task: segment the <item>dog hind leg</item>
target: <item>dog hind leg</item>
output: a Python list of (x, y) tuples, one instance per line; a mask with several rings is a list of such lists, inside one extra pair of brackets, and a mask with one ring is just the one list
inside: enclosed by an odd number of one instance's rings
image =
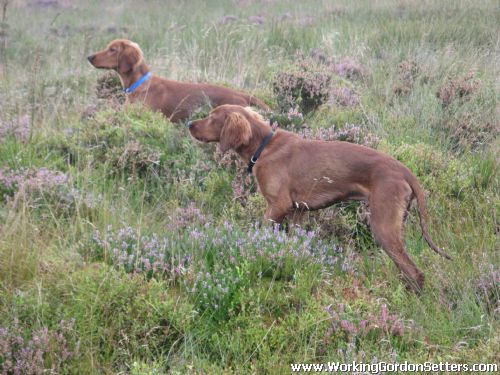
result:
[(412, 196), (411, 188), (405, 183), (397, 181), (388, 182), (376, 189), (370, 198), (371, 220), (371, 228), (376, 240), (391, 258), (402, 273), (404, 279), (412, 290), (418, 293), (423, 289), (424, 281), (424, 276), (406, 252), (404, 247), (403, 224), (403, 220), (410, 200)]

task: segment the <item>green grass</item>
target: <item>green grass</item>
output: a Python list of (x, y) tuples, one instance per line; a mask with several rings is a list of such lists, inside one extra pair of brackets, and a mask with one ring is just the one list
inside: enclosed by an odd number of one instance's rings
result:
[[(28, 6), (26, 1), (9, 2), (0, 34), (0, 342), (18, 353), (21, 347), (12, 340), (22, 335), (25, 348), (36, 348), (35, 337), (49, 337), (40, 362), (29, 363), (61, 373), (97, 374), (106, 373), (155, 374), (170, 373), (289, 374), (290, 363), (340, 361), (499, 363), (499, 277), (498, 226), (499, 199), (498, 160), (498, 22), (500, 10), (495, 1), (285, 1), (173, 1), (60, 1), (57, 7)], [(101, 73), (90, 66), (85, 58), (119, 36), (138, 41), (153, 72), (173, 79), (214, 82), (250, 91), (277, 108), (272, 85), (274, 76), (297, 62), (297, 54), (319, 50), (337, 63), (348, 57), (363, 65), (368, 73), (363, 79), (338, 79), (359, 93), (359, 106), (322, 106), (303, 120), (313, 129), (354, 124), (381, 139), (378, 148), (409, 166), (427, 191), (431, 238), (454, 258), (449, 263), (430, 251), (422, 237), (415, 209), (407, 221), (406, 242), (409, 253), (426, 275), (426, 288), (420, 297), (406, 290), (389, 258), (374, 242), (360, 217), (364, 209), (357, 204), (340, 205), (309, 217), (304, 227), (316, 232), (308, 246), (301, 245), (308, 235), (299, 231), (275, 234), (263, 223), (264, 199), (246, 179), (241, 165), (214, 154), (215, 146), (195, 143), (184, 128), (138, 106), (119, 111), (95, 95), (95, 84)], [(64, 173), (69, 179), (46, 188), (27, 188), (20, 192), (4, 183), (8, 172), (33, 173), (41, 168)], [(437, 94), (445, 85), (463, 84), (471, 70), (480, 86), (445, 106)], [(149, 248), (160, 249), (168, 267), (160, 271), (148, 269), (141, 257), (154, 261)], [(28, 135), (3, 134), (1, 130), (24, 116)], [(417, 66), (410, 81), (400, 66)], [(248, 20), (254, 14), (266, 17), (262, 26)], [(136, 257), (128, 263), (118, 257), (119, 250)], [(92, 119), (82, 116), (91, 106), (98, 110)], [(0, 370), (9, 358), (0, 350)], [(236, 15), (236, 21), (221, 22), (225, 15)]]

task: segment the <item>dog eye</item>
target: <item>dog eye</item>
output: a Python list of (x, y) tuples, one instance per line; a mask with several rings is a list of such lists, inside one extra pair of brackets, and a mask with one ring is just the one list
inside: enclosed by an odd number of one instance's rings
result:
[(110, 52), (114, 52), (117, 50), (113, 47), (110, 47), (109, 50)]

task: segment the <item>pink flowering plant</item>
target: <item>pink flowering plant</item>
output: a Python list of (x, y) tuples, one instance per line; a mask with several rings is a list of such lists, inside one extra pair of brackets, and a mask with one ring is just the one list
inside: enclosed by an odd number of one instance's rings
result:
[(0, 191), (5, 195), (13, 195), (18, 192), (30, 192), (42, 189), (52, 190), (58, 187), (67, 185), (69, 180), (68, 176), (62, 172), (49, 170), (49, 169), (43, 167), (38, 169), (32, 169), (22, 168), (17, 170), (13, 170), (5, 168), (0, 168)]
[(328, 98), (332, 76), (330, 72), (322, 65), (313, 60), (299, 55), (297, 59), (298, 62), (287, 70), (277, 73), (273, 81), (273, 90), (275, 94), (280, 112), (287, 113), (292, 108), (298, 108), (302, 113), (306, 114), (318, 108), (321, 104), (325, 103)]
[(3, 374), (21, 375), (26, 374), (66, 373), (70, 367), (71, 363), (78, 354), (79, 348), (79, 344), (74, 331), (74, 321), (66, 321), (62, 320), (53, 328), (42, 327), (26, 334), (18, 319), (14, 319), (10, 325), (4, 327), (0, 326), (0, 372)]
[(57, 216), (72, 213), (77, 207), (91, 209), (95, 208), (98, 204), (101, 198), (92, 194), (83, 192), (73, 186), (73, 182), (68, 174), (43, 167), (37, 169), (31, 168), (8, 169), (0, 167), (0, 198), (8, 203), (14, 208), (18, 207), (23, 204), (27, 205), (32, 209), (37, 210), (45, 215), (47, 210), (51, 212)]
[[(484, 80), (478, 77), (478, 73), (471, 69), (467, 73), (448, 76), (440, 86), (436, 95), (442, 109), (442, 116), (441, 121), (435, 124), (434, 129), (444, 137), (457, 154), (472, 151), (476, 152), (485, 149), (497, 139), (500, 134), (500, 127), (498, 121), (493, 120), (498, 113), (494, 86), (485, 84)], [(486, 109), (481, 106), (488, 104)]]
[(3, 122), (0, 118), (0, 143), (10, 138), (13, 138), (24, 143), (25, 143), (30, 139), (31, 133), (31, 117), (27, 114), (26, 114), (13, 119), (9, 121), (5, 120)]
[(335, 267), (345, 268), (343, 262), (352, 260), (343, 256), (344, 250), (335, 244), (325, 242), (313, 232), (295, 228), (292, 235), (268, 226), (261, 228), (257, 225), (253, 225), (246, 229), (241, 229), (228, 222), (218, 226), (209, 221), (202, 225), (195, 219), (191, 226), (181, 231), (170, 231), (161, 235), (156, 233), (138, 233), (137, 229), (126, 227), (116, 230), (109, 226), (104, 232), (95, 231), (88, 244), (82, 248), (82, 252), (91, 258), (104, 260), (118, 268), (130, 273), (143, 274), (148, 278), (155, 277), (183, 286), (193, 300), (199, 312), (208, 314), (216, 319), (223, 319), (238, 311), (240, 293), (252, 283), (263, 278), (271, 278), (275, 280), (293, 280), (295, 273), (301, 269), (317, 274), (331, 270)]
[(273, 89), (279, 109), (271, 115), (271, 122), (276, 122), (283, 126), (299, 127), (303, 125), (305, 116), (317, 110), (321, 105), (349, 107), (357, 107), (360, 103), (360, 97), (353, 84), (352, 79), (365, 77), (367, 73), (363, 67), (350, 59), (346, 59), (337, 64), (327, 58), (319, 59), (315, 56), (309, 57), (299, 53), (296, 57), (293, 64), (286, 69), (277, 73), (273, 81)]
[(367, 78), (370, 74), (368, 68), (351, 58), (347, 57), (336, 63), (331, 62), (333, 69), (337, 75), (353, 80), (354, 79), (363, 79)]
[(306, 126), (298, 132), (300, 135), (307, 139), (317, 139), (327, 141), (342, 141), (359, 144), (367, 147), (376, 148), (380, 140), (377, 136), (367, 131), (363, 126), (355, 124), (346, 124), (341, 128), (334, 126), (323, 128), (312, 129)]
[(127, 272), (134, 273), (143, 273), (148, 277), (157, 276), (174, 281), (185, 272), (190, 262), (190, 257), (173, 251), (173, 239), (167, 236), (160, 237), (155, 233), (150, 235), (144, 234), (140, 234), (130, 226), (126, 226), (116, 231), (109, 226), (106, 231), (102, 233), (98, 229), (94, 232), (91, 243), (92, 248), (90, 254), (93, 258), (98, 260), (103, 259)]
[(356, 107), (360, 102), (359, 96), (354, 89), (348, 86), (334, 86), (330, 92), (329, 96), (328, 105), (338, 105), (346, 107)]
[(398, 315), (390, 312), (389, 308), (386, 303), (377, 304), (375, 309), (370, 309), (367, 311), (357, 311), (352, 307), (341, 303), (337, 306), (330, 305), (326, 307), (326, 311), (329, 317), (330, 325), (325, 334), (325, 344), (330, 345), (334, 343), (351, 343), (356, 345), (361, 340), (373, 340), (377, 342), (383, 339), (390, 341), (407, 341), (412, 340), (418, 330), (414, 322), (409, 320), (404, 319)]
[(296, 128), (300, 128), (304, 123), (304, 114), (300, 110), (299, 106), (297, 105), (293, 107), (290, 107), (287, 112), (281, 113), (272, 113), (269, 118), (271, 124), (279, 124), (279, 126), (292, 130)]

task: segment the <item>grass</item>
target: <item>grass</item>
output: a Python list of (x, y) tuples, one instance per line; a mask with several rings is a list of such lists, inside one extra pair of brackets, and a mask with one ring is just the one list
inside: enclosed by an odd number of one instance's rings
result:
[[(494, 1), (427, 2), (407, 1), (251, 1), (141, 2), (59, 2), (53, 7), (36, 2), (8, 2), (0, 33), (0, 369), (9, 372), (16, 363), (22, 372), (159, 374), (164, 373), (290, 373), (290, 363), (340, 361), (498, 363), (499, 327), (498, 178), (498, 26), (500, 10)], [(217, 154), (214, 146), (195, 143), (184, 129), (138, 106), (120, 110), (95, 94), (95, 85), (102, 73), (89, 66), (85, 57), (119, 36), (139, 42), (154, 73), (174, 79), (215, 82), (253, 92), (276, 109), (278, 104), (273, 87), (275, 76), (315, 50), (335, 65), (349, 58), (364, 67), (368, 73), (359, 78), (335, 77), (334, 82), (356, 91), (359, 105), (323, 105), (296, 121), (320, 135), (322, 129), (356, 129), (379, 140), (377, 148), (398, 158), (416, 174), (428, 194), (431, 237), (455, 259), (448, 263), (434, 254), (422, 239), (416, 211), (409, 216), (405, 245), (426, 276), (426, 289), (420, 297), (406, 291), (391, 260), (376, 246), (362, 217), (365, 209), (357, 204), (340, 205), (309, 216), (303, 228), (287, 235), (261, 225), (265, 203), (234, 158)], [(455, 93), (444, 100), (440, 93)]]

